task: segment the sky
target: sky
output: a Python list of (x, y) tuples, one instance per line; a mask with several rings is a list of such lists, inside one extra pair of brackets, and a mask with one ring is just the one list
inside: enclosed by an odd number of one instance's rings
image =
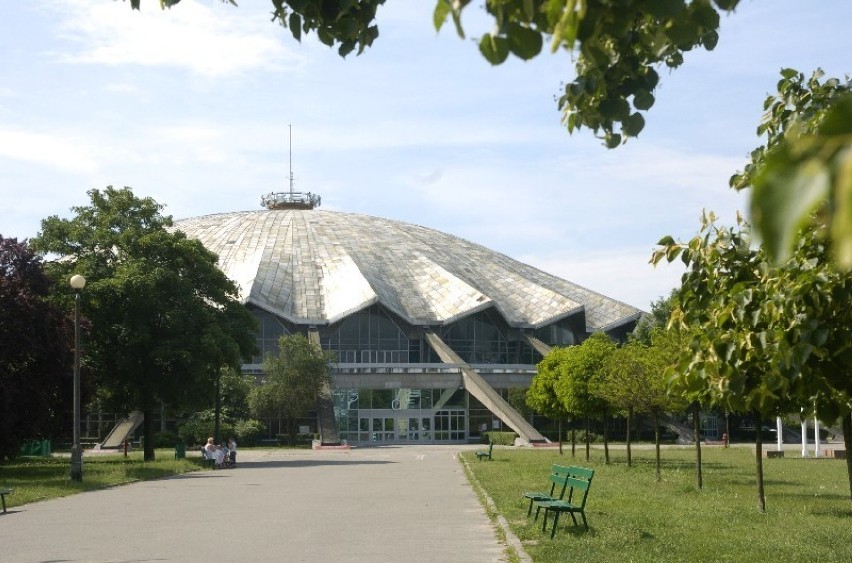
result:
[(714, 211), (726, 225), (747, 208), (747, 195), (728, 189), (728, 178), (746, 164), (749, 152), (763, 142), (755, 135), (765, 97), (774, 92), (781, 68), (792, 67), (809, 74), (819, 66), (830, 76), (842, 77), (852, 71), (852, 1), (743, 0), (734, 14), (723, 17), (716, 50), (688, 52), (679, 70), (660, 69), (661, 81), (643, 133), (616, 150), (607, 150), (589, 130), (567, 134), (554, 98), (574, 76), (571, 54), (545, 52), (531, 61), (510, 60), (494, 68), (479, 54), (475, 41), (491, 28), (478, 3), (471, 3), (463, 18), (468, 38), (459, 38), (450, 22), (438, 34), (432, 23), (433, 0), (389, 0), (378, 11), (379, 39), (361, 55), (342, 58), (310, 34), (297, 43), (288, 31), (270, 22), (270, 0), (240, 0), (238, 8), (218, 0), (186, 0), (163, 12), (156, 0), (142, 0), (142, 11), (132, 11), (128, 2), (111, 0), (1, 0), (0, 25), (0, 236), (24, 239), (37, 235), (46, 216), (71, 217), (71, 207), (89, 204), (88, 190), (129, 186), (139, 197), (153, 197), (175, 219), (230, 211), (259, 210), (261, 195), (288, 190), (291, 168), (295, 190), (320, 194), (322, 209), (384, 217), (448, 232), (644, 310), (679, 284), (682, 267), (647, 263), (657, 241), (667, 234), (685, 240), (696, 234), (702, 209)]

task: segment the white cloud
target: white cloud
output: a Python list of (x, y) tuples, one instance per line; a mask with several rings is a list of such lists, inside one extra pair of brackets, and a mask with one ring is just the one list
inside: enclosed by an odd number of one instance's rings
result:
[(680, 278), (684, 271), (682, 262), (669, 263), (663, 262), (655, 267), (649, 264), (652, 249), (648, 247), (627, 247), (609, 252), (602, 252), (594, 250), (586, 252), (531, 254), (515, 257), (519, 260), (552, 274), (649, 312), (651, 302), (668, 295), (671, 289), (680, 285)]
[(63, 36), (78, 45), (75, 52), (57, 54), (64, 62), (112, 65), (134, 64), (144, 66), (185, 68), (196, 74), (216, 77), (260, 69), (269, 70), (300, 65), (300, 57), (283, 47), (281, 40), (282, 30), (270, 23), (268, 15), (248, 7), (236, 8), (226, 4), (203, 5), (193, 0), (185, 0), (171, 9), (162, 12), (155, 2), (143, 3), (142, 11), (133, 11), (126, 2), (83, 0), (73, 0), (65, 10), (61, 27)]
[(49, 166), (76, 173), (91, 172), (97, 169), (96, 151), (90, 146), (86, 140), (74, 135), (67, 135), (61, 132), (44, 133), (0, 128), (0, 156)]

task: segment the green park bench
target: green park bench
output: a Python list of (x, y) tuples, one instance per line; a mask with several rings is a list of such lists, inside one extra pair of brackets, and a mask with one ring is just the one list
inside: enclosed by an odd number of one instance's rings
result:
[(567, 499), (544, 501), (538, 503), (540, 508), (544, 508), (545, 512), (541, 531), (546, 531), (548, 512), (554, 511), (554, 518), (550, 538), (554, 537), (560, 514), (564, 512), (570, 514), (576, 527), (578, 523), (575, 514), (580, 514), (585, 528), (588, 530), (588, 525), (585, 513), (585, 508), (589, 491), (595, 470), (575, 467), (572, 474), (564, 477), (565, 484), (569, 490)]
[(494, 443), (489, 441), (489, 446), (487, 450), (483, 450), (475, 452), (476, 457), (480, 461), (487, 458), (489, 461), (492, 460), (492, 455)]
[[(555, 500), (561, 500), (564, 496), (567, 486), (566, 477), (571, 475), (571, 471), (574, 467), (553, 464), (549, 478), (550, 482), (550, 491), (534, 491), (522, 493), (524, 497), (529, 499), (528, 517), (530, 516), (534, 503)], [(537, 520), (540, 510), (540, 506), (536, 511), (535, 519)]]
[(5, 488), (0, 488), (0, 500), (2, 500), (2, 503), (3, 513), (6, 513), (7, 511), (6, 503), (5, 498), (6, 495), (11, 493), (13, 489)]

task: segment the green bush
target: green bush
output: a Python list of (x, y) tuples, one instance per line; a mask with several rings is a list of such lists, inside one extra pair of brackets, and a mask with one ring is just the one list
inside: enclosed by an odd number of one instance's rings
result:
[(512, 446), (518, 434), (512, 432), (488, 431), (482, 433), (484, 443), (492, 442), (496, 445), (507, 445)]
[(167, 448), (174, 447), (177, 443), (183, 441), (177, 433), (169, 431), (163, 431), (154, 435), (155, 448)]
[[(585, 444), (586, 440), (586, 433), (583, 429), (583, 431), (577, 431), (576, 438), (577, 443)], [(589, 443), (595, 443), (599, 441), (602, 442), (602, 438), (597, 434), (593, 432), (589, 432)], [(570, 433), (567, 438), (570, 442)]]
[[(178, 426), (178, 436), (188, 445), (197, 445), (206, 443), (207, 439), (214, 435), (214, 430), (215, 424), (213, 419), (205, 416), (195, 416)], [(223, 422), (220, 425), (220, 437), (222, 441), (228, 440), (227, 438), (235, 433), (233, 425)]]
[(250, 419), (237, 421), (234, 428), (235, 435), (238, 445), (253, 446), (260, 445), (261, 439), (265, 434), (267, 429), (265, 424), (258, 420)]

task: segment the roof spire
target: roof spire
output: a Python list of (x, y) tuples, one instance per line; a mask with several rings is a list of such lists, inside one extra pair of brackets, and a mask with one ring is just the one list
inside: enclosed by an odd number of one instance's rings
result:
[(289, 173), (289, 192), (271, 192), (261, 197), (261, 205), (271, 210), (288, 209), (312, 209), (321, 205), (321, 196), (309, 192), (303, 193), (294, 191), (294, 178), (292, 166), (292, 124), (289, 124), (289, 160), (290, 164)]

